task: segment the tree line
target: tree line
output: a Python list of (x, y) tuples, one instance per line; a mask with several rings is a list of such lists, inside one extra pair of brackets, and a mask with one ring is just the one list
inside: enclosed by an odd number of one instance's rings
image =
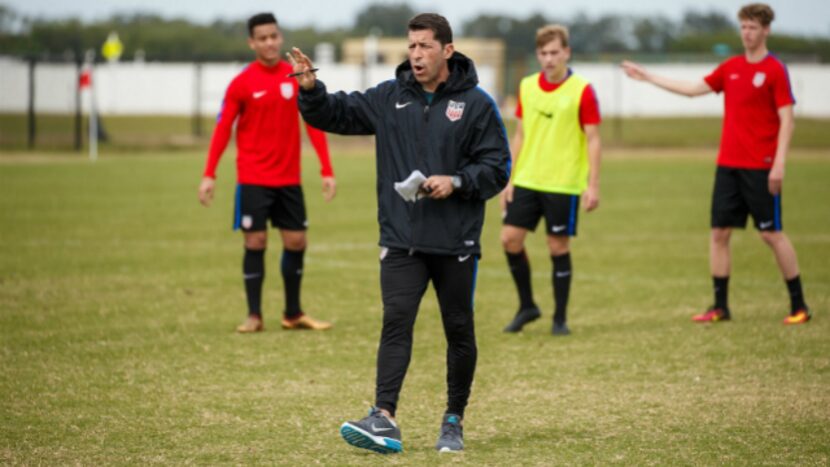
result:
[[(245, 19), (219, 19), (209, 24), (201, 24), (186, 20), (145, 13), (119, 14), (104, 20), (85, 22), (78, 19), (42, 19), (25, 17), (0, 4), (0, 55), (11, 55), (52, 60), (75, 60), (90, 48), (99, 51), (109, 32), (117, 31), (124, 46), (122, 59), (129, 60), (139, 56), (149, 61), (247, 61), (251, 53), (243, 39), (247, 34)], [(622, 54), (636, 54), (640, 60), (663, 60), (675, 54), (705, 58), (738, 52), (742, 49), (735, 19), (717, 11), (687, 11), (678, 22), (665, 17), (609, 14), (596, 17), (578, 14), (571, 18), (554, 18), (538, 13), (522, 18), (499, 15), (481, 14), (463, 22), (456, 36), (504, 39), (506, 45), (507, 63), (525, 60), (532, 54), (536, 29), (553, 21), (567, 25), (571, 33), (571, 46), (577, 59), (609, 60)], [(350, 37), (362, 37), (370, 33), (386, 36), (404, 36), (406, 21), (417, 13), (407, 3), (370, 5), (358, 12), (351, 27), (322, 29), (311, 26), (298, 28), (282, 27), (288, 43), (311, 51), (318, 42), (329, 42), (336, 45)], [(799, 36), (775, 32), (769, 40), (770, 49), (790, 60), (830, 63), (830, 38)]]

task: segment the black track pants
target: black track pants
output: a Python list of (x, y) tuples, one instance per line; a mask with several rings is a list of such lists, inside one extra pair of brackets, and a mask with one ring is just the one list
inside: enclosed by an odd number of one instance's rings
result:
[(477, 355), (474, 327), (473, 300), (477, 268), (477, 256), (449, 256), (418, 253), (410, 254), (407, 250), (390, 249), (381, 254), (381, 288), (384, 311), (383, 325), (377, 359), (376, 406), (388, 410), (394, 415), (400, 390), (410, 361), (413, 341), (413, 329), (420, 302), (431, 279), (437, 294), (447, 344), (447, 369), (448, 413), (454, 413), (462, 416), (468, 400), (475, 370)]

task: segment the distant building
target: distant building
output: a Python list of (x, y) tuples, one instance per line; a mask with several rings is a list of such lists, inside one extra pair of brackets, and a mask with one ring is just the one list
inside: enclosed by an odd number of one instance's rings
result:
[[(390, 65), (397, 65), (407, 59), (407, 39), (403, 37), (389, 37), (373, 38), (354, 38), (346, 39), (342, 44), (342, 63), (357, 64), (372, 63)], [(495, 70), (496, 78), (495, 89), (502, 90), (504, 85), (505, 63), (505, 44), (501, 39), (455, 38), (453, 43), (456, 50), (471, 58), (479, 66), (488, 66)], [(376, 55), (373, 60), (366, 60), (366, 50), (376, 50)]]

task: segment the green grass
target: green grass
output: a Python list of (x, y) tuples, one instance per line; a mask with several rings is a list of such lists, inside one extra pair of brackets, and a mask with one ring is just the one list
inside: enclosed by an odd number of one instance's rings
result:
[(202, 153), (104, 155), (93, 165), (76, 155), (0, 155), (0, 454), (2, 464), (140, 464), (425, 465), (744, 464), (826, 465), (830, 460), (830, 323), (826, 313), (830, 306), (830, 159), (818, 152), (793, 152), (787, 174), (783, 221), (799, 253), (807, 297), (816, 315), (810, 325), (788, 328), (779, 324), (787, 310), (786, 292), (770, 253), (752, 230), (735, 234), (731, 301), (735, 321), (714, 326), (693, 325), (689, 317), (710, 303), (710, 282), (707, 271), (708, 206), (714, 168), (712, 151), (610, 151), (604, 165), (601, 209), (580, 216), (580, 234), (573, 247), (575, 272), (570, 313), (571, 337), (551, 338), (548, 326), (552, 304), (549, 262), (539, 233), (528, 238), (535, 292), (546, 317), (517, 336), (500, 332), (518, 305), (499, 242), (499, 212), (495, 201), (489, 205), (476, 301), (479, 364), (466, 421), (466, 453), (440, 458), (432, 449), (445, 401), (445, 345), (433, 291), (427, 292), (417, 321), (414, 354), (398, 408), (406, 452), (393, 458), (360, 452), (342, 443), (336, 431), (342, 421), (361, 417), (373, 400), (374, 363), (380, 325), (373, 160), (366, 152), (334, 150), (340, 194), (332, 204), (322, 203), (316, 160), (304, 158), (307, 201), (311, 225), (303, 298), (305, 310), (336, 323), (330, 333), (282, 332), (277, 325), (282, 296), (277, 264), (280, 245), (272, 243), (267, 256), (266, 332), (248, 337), (232, 333), (244, 316), (240, 237), (230, 231), (234, 176), (231, 155), (222, 163), (216, 202), (209, 210), (197, 205), (196, 190), (203, 161)]
[[(677, 147), (710, 148), (718, 146), (721, 130), (721, 118), (606, 118), (600, 127), (604, 146), (639, 148), (648, 147), (673, 148)], [(103, 123), (110, 140), (101, 144), (102, 150), (128, 153), (137, 150), (161, 150), (201, 148), (207, 145), (215, 123), (215, 118), (202, 118), (201, 123), (201, 136), (194, 136), (194, 122), (190, 117), (176, 116), (103, 116)], [(37, 133), (36, 148), (53, 150), (57, 149), (70, 150), (74, 144), (74, 121), (72, 116), (48, 115), (39, 115), (36, 121)], [(830, 120), (824, 119), (798, 118), (792, 144), (796, 148), (830, 148), (830, 134), (827, 130)], [(27, 120), (25, 115), (0, 114), (0, 148), (11, 149), (25, 149), (27, 142)], [(508, 132), (512, 135), (515, 120), (507, 119)], [(84, 122), (82, 140), (86, 141), (87, 130)], [(333, 141), (343, 142), (342, 138), (334, 136)]]

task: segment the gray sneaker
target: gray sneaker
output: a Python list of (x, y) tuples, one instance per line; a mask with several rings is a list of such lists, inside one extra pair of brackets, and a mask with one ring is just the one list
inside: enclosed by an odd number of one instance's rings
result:
[(440, 452), (457, 452), (463, 450), (463, 428), (461, 424), (461, 418), (455, 414), (445, 414), (442, 421), (440, 435), (435, 447)]
[(525, 325), (537, 319), (542, 315), (538, 308), (533, 307), (531, 308), (525, 308), (518, 311), (513, 319), (503, 330), (504, 332), (511, 333), (515, 333), (520, 332)]
[(347, 421), (340, 427), (340, 434), (347, 443), (358, 448), (368, 449), (383, 454), (397, 453), (402, 451), (401, 433), (396, 423), (383, 414), (379, 409), (372, 407), (368, 416), (358, 421)]
[(571, 334), (571, 333), (566, 323), (558, 324), (554, 322), (552, 329), (552, 334), (558, 336), (566, 336)]

